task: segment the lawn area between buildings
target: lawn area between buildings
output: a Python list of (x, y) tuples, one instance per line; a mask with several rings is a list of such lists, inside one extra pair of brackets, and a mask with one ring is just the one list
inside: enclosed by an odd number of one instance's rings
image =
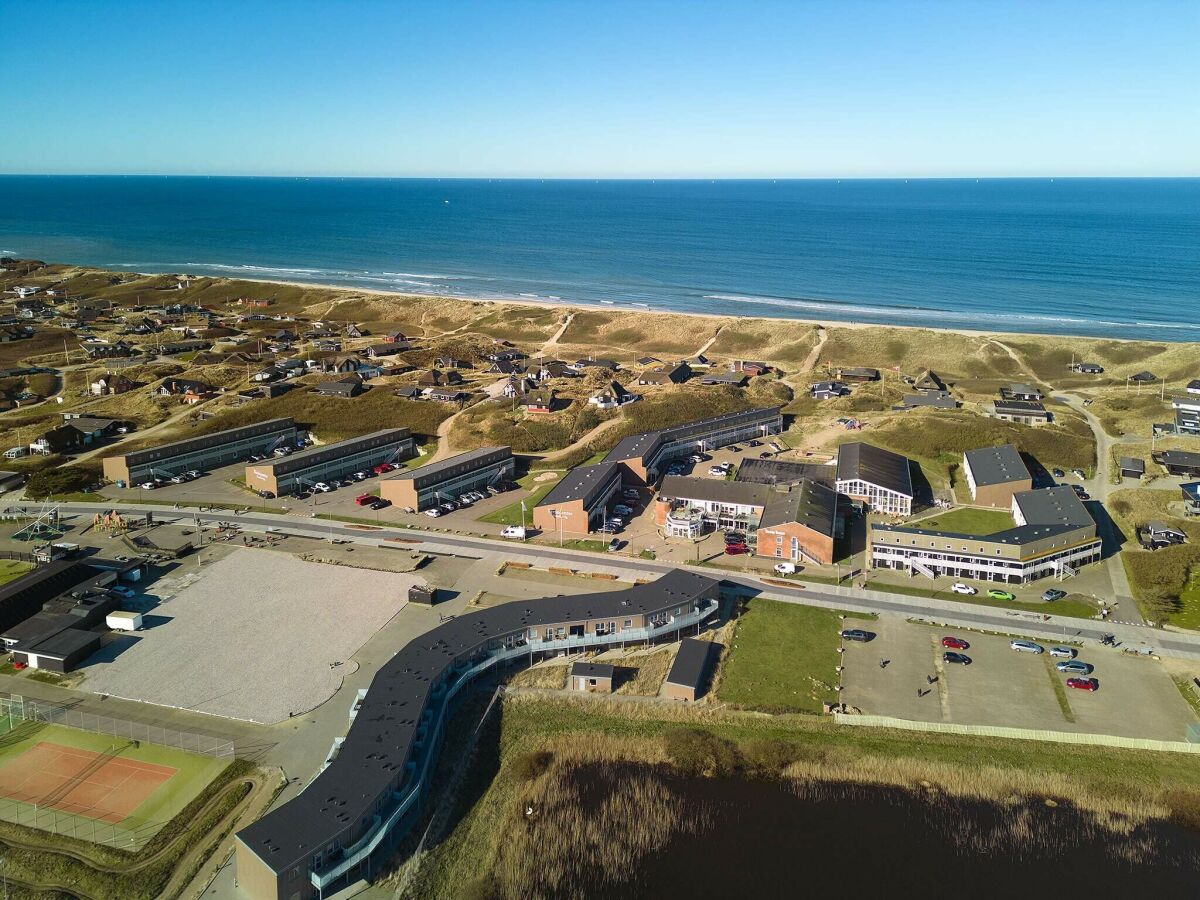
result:
[[(835, 692), (838, 636), (843, 624), (839, 612), (760, 598), (749, 600), (746, 610), (740, 617), (719, 677), (717, 693), (719, 700), (740, 706), (775, 711), (820, 713), (824, 702), (833, 701)], [(844, 613), (856, 619), (872, 619), (861, 614)]]
[[(1050, 615), (1080, 618), (1095, 618), (1098, 608), (1080, 595), (1070, 595), (1057, 601), (1007, 601), (994, 599), (987, 596), (987, 587), (979, 588), (979, 593), (972, 595), (955, 594), (949, 589), (950, 582), (944, 582), (946, 587), (941, 590), (916, 585), (896, 584), (880, 581), (868, 581), (867, 587), (872, 590), (978, 605)], [(1056, 582), (1046, 581), (1047, 588), (1056, 586)], [(1001, 584), (1001, 589), (1008, 589)]]
[[(531, 526), (533, 509), (542, 498), (557, 484), (563, 473), (557, 472), (558, 477), (551, 480), (535, 481), (536, 478), (545, 476), (547, 469), (535, 473), (531, 473), (518, 480), (517, 484), (524, 490), (529, 492), (513, 503), (480, 517), (477, 521), (505, 525), (522, 525)], [(521, 503), (523, 499), (526, 507), (523, 518)]]
[(928, 517), (912, 523), (915, 527), (939, 531), (969, 535), (988, 535), (1014, 527), (1015, 523), (1010, 513), (1001, 510), (969, 507), (962, 507)]
[(26, 573), (32, 569), (32, 564), (17, 560), (6, 560), (0, 560), (0, 584), (6, 583), (15, 579)]

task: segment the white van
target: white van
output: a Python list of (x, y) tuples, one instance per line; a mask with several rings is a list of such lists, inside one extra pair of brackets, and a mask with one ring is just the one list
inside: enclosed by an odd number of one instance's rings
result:
[(524, 540), (526, 536), (526, 530), (524, 526), (507, 526), (501, 531), (501, 536), (505, 538), (514, 538)]
[(794, 575), (797, 571), (797, 566), (792, 562), (780, 562), (775, 564), (774, 570), (777, 574), (784, 575)]

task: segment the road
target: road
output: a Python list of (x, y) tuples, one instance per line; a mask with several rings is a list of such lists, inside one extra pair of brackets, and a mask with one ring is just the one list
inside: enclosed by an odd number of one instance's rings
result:
[[(1139, 623), (1106, 622), (1011, 611), (959, 602), (845, 587), (787, 587), (778, 582), (766, 583), (756, 576), (702, 566), (680, 565), (636, 558), (408, 528), (359, 525), (297, 516), (247, 512), (203, 511), (199, 507), (175, 508), (144, 504), (65, 503), (57, 505), (61, 515), (90, 515), (106, 509), (119, 509), (125, 516), (153, 514), (156, 520), (206, 524), (229, 521), (248, 531), (272, 530), (281, 533), (448, 554), (477, 559), (492, 556), (499, 560), (560, 564), (596, 571), (606, 571), (629, 578), (654, 578), (671, 569), (680, 567), (723, 580), (749, 594), (807, 605), (904, 616), (957, 626), (1051, 640), (1099, 640), (1107, 632), (1127, 646), (1185, 658), (1200, 658), (1200, 635), (1170, 633)], [(41, 503), (12, 503), (6, 508), (40, 512)]]

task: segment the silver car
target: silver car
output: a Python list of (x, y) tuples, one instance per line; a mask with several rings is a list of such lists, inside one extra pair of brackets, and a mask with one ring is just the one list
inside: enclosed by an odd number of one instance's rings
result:
[(1094, 670), (1094, 666), (1090, 664), (1077, 660), (1071, 660), (1069, 661), (1061, 661), (1055, 664), (1056, 670), (1063, 673), (1086, 675), (1090, 675)]
[(1041, 654), (1045, 652), (1042, 646), (1031, 641), (1019, 640), (1012, 640), (1010, 643), (1010, 648), (1018, 652), (1025, 652), (1037, 654)]

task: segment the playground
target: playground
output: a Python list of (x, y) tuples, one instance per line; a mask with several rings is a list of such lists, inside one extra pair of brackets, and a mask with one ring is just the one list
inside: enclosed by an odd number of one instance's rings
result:
[(0, 719), (0, 820), (136, 850), (146, 843), (158, 830), (187, 806), (232, 760), (206, 756), (126, 738), (37, 722)]

